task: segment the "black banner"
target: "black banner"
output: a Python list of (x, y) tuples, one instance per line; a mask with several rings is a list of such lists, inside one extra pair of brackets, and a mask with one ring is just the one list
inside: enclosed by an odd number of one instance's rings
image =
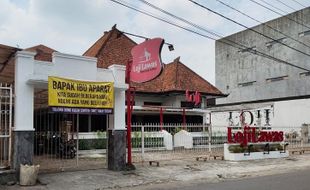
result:
[(80, 108), (62, 107), (50, 107), (50, 111), (52, 112), (63, 113), (82, 114), (92, 114), (97, 115), (101, 114), (103, 115), (107, 114), (111, 114), (113, 113), (113, 109), (103, 108)]

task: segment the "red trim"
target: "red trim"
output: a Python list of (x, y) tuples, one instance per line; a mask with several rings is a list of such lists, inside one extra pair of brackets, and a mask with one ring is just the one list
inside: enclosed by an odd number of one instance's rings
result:
[(160, 111), (160, 131), (164, 130), (163, 129), (163, 109), (161, 106)]
[(186, 121), (185, 109), (183, 109), (183, 129), (185, 129)]

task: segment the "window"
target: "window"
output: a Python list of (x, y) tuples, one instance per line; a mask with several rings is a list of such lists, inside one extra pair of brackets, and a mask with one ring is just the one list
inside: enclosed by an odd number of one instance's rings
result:
[(309, 30), (299, 33), (299, 37), (304, 37), (302, 36), (310, 35), (310, 30)]
[(241, 87), (251, 86), (257, 81), (253, 81), (249, 82), (239, 83), (238, 86)]
[(270, 48), (271, 47), (275, 44), (280, 43), (281, 43), (285, 42), (286, 38), (287, 37), (282, 37), (284, 38), (277, 39), (266, 43), (266, 46)]
[(286, 76), (277, 77), (271, 78), (266, 79), (266, 82), (274, 82), (283, 80), (288, 78), (287, 74)]
[(196, 106), (194, 102), (182, 101), (181, 102), (181, 107), (184, 108), (201, 108), (201, 103), (197, 105)]
[(310, 72), (302, 72), (304, 73), (299, 73), (300, 77), (303, 77), (310, 76)]
[(245, 48), (238, 51), (239, 53), (250, 52), (256, 51), (256, 46), (252, 46), (254, 47)]
[(207, 106), (212, 106), (216, 105), (216, 99), (214, 98), (209, 98), (211, 99), (207, 99)]
[(163, 104), (160, 102), (144, 102), (144, 105), (147, 106), (160, 106)]

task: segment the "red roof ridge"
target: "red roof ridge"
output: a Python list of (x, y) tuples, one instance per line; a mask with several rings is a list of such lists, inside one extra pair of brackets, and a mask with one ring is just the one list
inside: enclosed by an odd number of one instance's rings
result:
[(30, 47), (24, 49), (24, 50), (29, 51), (35, 51), (40, 50), (46, 53), (49, 53), (58, 52), (58, 51), (52, 48), (42, 44), (40, 44)]
[[(108, 41), (108, 39), (112, 36), (113, 30), (114, 32), (116, 28), (116, 24), (115, 24), (110, 31), (106, 31), (105, 30), (104, 35), (103, 35), (89, 48), (83, 53), (83, 56), (86, 56), (97, 57), (99, 52), (100, 52), (101, 49), (103, 49)], [(99, 46), (99, 48), (96, 47)], [(92, 52), (93, 51), (95, 52)]]
[[(100, 37), (91, 47), (87, 49), (83, 55), (84, 56), (98, 57), (98, 55), (103, 48), (105, 48), (106, 45), (109, 40), (114, 32), (119, 32), (120, 34), (124, 36), (129, 40), (135, 44), (138, 44), (130, 38), (121, 31), (117, 29), (116, 25), (117, 24), (113, 25), (110, 31), (105, 31), (103, 36)], [(93, 51), (95, 52), (92, 52)]]
[(37, 53), (36, 54), (34, 58), (36, 59), (34, 60), (46, 61), (51, 62), (52, 60), (52, 53), (54, 52), (58, 52), (58, 51), (42, 44), (40, 44), (38, 45), (24, 49), (24, 50), (29, 51)]

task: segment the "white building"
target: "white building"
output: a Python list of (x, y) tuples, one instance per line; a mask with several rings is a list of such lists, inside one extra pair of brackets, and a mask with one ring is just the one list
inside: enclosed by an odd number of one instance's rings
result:
[[(310, 110), (310, 64), (310, 31), (308, 26), (310, 26), (310, 7), (276, 19), (254, 27), (252, 29), (272, 38), (272, 40), (256, 33), (250, 30), (245, 30), (216, 41), (216, 86), (225, 94), (229, 95), (225, 98), (217, 99), (216, 103), (219, 108), (225, 109), (230, 106), (239, 105), (236, 109), (236, 113), (242, 110), (251, 110), (257, 114), (257, 110), (260, 110), (260, 115), (265, 117), (266, 113), (265, 109), (269, 109), (270, 115), (270, 123), (274, 126), (299, 126), (305, 123), (310, 123), (310, 119), (307, 114)], [(258, 55), (256, 51), (266, 54), (297, 66), (297, 67)], [(246, 46), (242, 49), (234, 48), (223, 43), (233, 41)], [(225, 116), (226, 126), (228, 123), (229, 113), (226, 111)], [(214, 124), (224, 124), (222, 121), (214, 120)], [(262, 118), (261, 126), (266, 124), (265, 119)], [(291, 21), (293, 20), (299, 21), (299, 23)], [(275, 30), (281, 31), (282, 34), (276, 31)]]

